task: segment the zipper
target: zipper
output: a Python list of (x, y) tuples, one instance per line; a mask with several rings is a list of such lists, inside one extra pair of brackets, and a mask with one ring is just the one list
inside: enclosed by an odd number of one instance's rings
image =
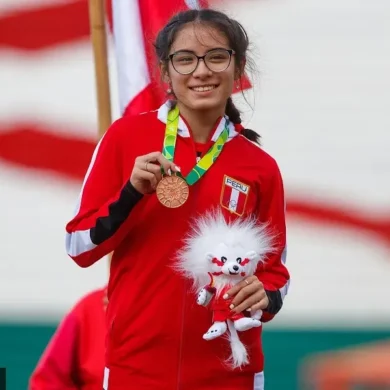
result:
[[(181, 379), (182, 355), (183, 351), (184, 337), (184, 324), (186, 307), (187, 289), (187, 285), (185, 280), (183, 291), (183, 298), (184, 296), (182, 307), (182, 312), (180, 337), (179, 360), (178, 364), (177, 381), (177, 390), (183, 390)], [(191, 135), (190, 139), (191, 144), (195, 158), (195, 165), (199, 160), (203, 156), (204, 152), (202, 152), (202, 156), (198, 157), (195, 143)], [(196, 209), (197, 201), (197, 194), (198, 190), (196, 187), (193, 191), (192, 196), (193, 200), (191, 201), (192, 205), (191, 209)]]
[(186, 285), (184, 281), (183, 296), (182, 312), (181, 325), (180, 337), (179, 354), (178, 370), (177, 375), (177, 390), (179, 390), (182, 388), (181, 385), (181, 373), (182, 357), (184, 338), (184, 324), (186, 305)]
[[(177, 382), (177, 390), (184, 390), (182, 386), (181, 379), (182, 381), (181, 370), (182, 364), (183, 346), (185, 341), (184, 334), (184, 326), (186, 309), (187, 289), (187, 285), (186, 281), (184, 282), (183, 295), (182, 313), (181, 324), (180, 342), (179, 357), (178, 369)], [(196, 189), (193, 194), (194, 201), (193, 202), (194, 206), (196, 206), (196, 201), (197, 197), (195, 195), (197, 191)]]

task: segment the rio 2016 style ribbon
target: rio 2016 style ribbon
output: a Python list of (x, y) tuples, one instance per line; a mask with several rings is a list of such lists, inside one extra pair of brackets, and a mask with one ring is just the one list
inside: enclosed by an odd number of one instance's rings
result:
[[(189, 187), (198, 181), (210, 168), (214, 163), (220, 154), (229, 136), (229, 122), (226, 118), (225, 126), (222, 132), (204, 156), (199, 160), (186, 177), (178, 173), (171, 176), (164, 176), (157, 186), (156, 193), (159, 200), (164, 206), (171, 208), (177, 208), (184, 204), (188, 198), (189, 194)], [(167, 121), (162, 154), (168, 160), (173, 162), (175, 153), (176, 144), (180, 114), (177, 105), (169, 111)]]

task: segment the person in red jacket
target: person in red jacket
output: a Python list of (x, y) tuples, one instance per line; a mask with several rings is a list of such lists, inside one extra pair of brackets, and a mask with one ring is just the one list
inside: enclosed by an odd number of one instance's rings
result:
[(176, 14), (158, 34), (155, 45), (164, 81), (168, 84), (172, 98), (155, 111), (120, 118), (111, 125), (96, 147), (84, 181), (75, 214), (66, 226), (66, 249), (69, 256), (81, 267), (88, 267), (113, 250), (108, 291), (106, 355), (103, 389), (108, 390), (140, 389), (145, 390), (262, 390), (264, 381), (263, 372), (264, 362), (260, 327), (243, 332), (242, 340), (248, 349), (250, 363), (240, 369), (231, 370), (223, 363), (230, 353), (222, 337), (208, 342), (201, 337), (210, 324), (212, 313), (197, 305), (190, 283), (174, 270), (175, 257), (192, 225), (193, 220), (214, 208), (220, 209), (226, 219), (255, 217), (259, 223), (267, 223), (277, 236), (277, 249), (255, 273), (232, 288), (228, 294), (233, 312), (263, 310), (262, 321), (267, 323), (280, 310), (289, 285), (289, 273), (285, 266), (286, 246), (285, 203), (282, 178), (276, 161), (256, 144), (260, 138), (254, 131), (242, 128), (240, 115), (231, 98), (232, 91), (245, 72), (249, 42), (245, 30), (238, 22), (215, 10), (205, 9), (186, 11)]
[(64, 318), (59, 325), (55, 333), (48, 344), (30, 378), (29, 383), (29, 390), (101, 390), (103, 381), (105, 344), (105, 311), (107, 303), (107, 288), (102, 288), (91, 292), (82, 298)]

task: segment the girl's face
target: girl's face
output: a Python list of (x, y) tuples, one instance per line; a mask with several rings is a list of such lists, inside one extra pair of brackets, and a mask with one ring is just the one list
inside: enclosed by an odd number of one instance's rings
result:
[[(189, 23), (180, 30), (177, 34), (170, 50), (170, 55), (176, 53), (174, 58), (168, 63), (168, 70), (165, 80), (169, 82), (177, 100), (183, 105), (192, 110), (218, 110), (224, 112), (227, 99), (230, 97), (233, 90), (234, 82), (238, 77), (235, 65), (234, 53), (231, 57), (230, 62), (228, 52), (214, 49), (231, 49), (227, 39), (221, 32), (214, 28), (199, 24)], [(191, 53), (199, 56), (203, 56), (209, 53), (206, 61), (212, 69), (223, 69), (225, 63), (227, 68), (220, 72), (216, 72), (209, 69), (206, 65), (204, 60), (199, 60), (197, 68), (190, 74), (180, 74), (175, 68), (180, 70), (184, 73), (189, 70), (192, 70), (197, 60)], [(173, 67), (172, 60), (175, 65)]]

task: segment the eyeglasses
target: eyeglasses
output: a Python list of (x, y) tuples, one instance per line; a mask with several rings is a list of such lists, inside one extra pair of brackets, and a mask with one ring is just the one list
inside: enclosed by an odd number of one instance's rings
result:
[(235, 54), (234, 50), (228, 49), (212, 49), (203, 56), (198, 56), (194, 53), (190, 51), (180, 51), (172, 54), (168, 57), (171, 62), (173, 67), (179, 74), (186, 75), (193, 73), (197, 68), (200, 60), (203, 60), (206, 66), (210, 71), (215, 72), (222, 72), (228, 68), (230, 64), (232, 55)]

